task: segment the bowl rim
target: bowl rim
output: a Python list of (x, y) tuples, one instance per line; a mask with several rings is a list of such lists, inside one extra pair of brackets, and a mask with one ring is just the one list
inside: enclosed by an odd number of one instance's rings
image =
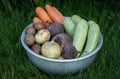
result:
[(26, 35), (25, 29), (26, 31), (27, 27), (32, 26), (33, 26), (33, 23), (31, 23), (31, 24), (26, 27), (25, 26), (25, 28), (22, 33), (21, 36), (21, 41), (22, 45), (28, 53), (29, 53), (43, 60), (54, 62), (71, 62), (83, 60), (87, 58), (92, 56), (98, 52), (102, 46), (103, 42), (103, 37), (101, 32), (100, 31), (100, 36), (99, 41), (96, 47), (93, 51), (88, 54), (87, 55), (76, 58), (72, 59), (55, 59), (46, 57), (42, 55), (38, 54), (31, 50), (28, 46), (24, 41), (25, 33)]

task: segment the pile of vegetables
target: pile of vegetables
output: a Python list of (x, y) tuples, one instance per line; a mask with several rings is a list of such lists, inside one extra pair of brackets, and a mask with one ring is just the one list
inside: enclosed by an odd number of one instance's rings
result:
[(37, 53), (46, 57), (58, 59), (69, 59), (78, 57), (87, 55), (90, 52), (94, 50), (97, 45), (98, 41), (99, 41), (100, 33), (100, 29), (98, 25), (94, 21), (90, 20), (91, 21), (86, 21), (86, 20), (77, 15), (74, 15), (69, 18), (65, 19), (61, 12), (55, 7), (52, 6), (48, 4), (46, 4), (45, 9), (41, 7), (37, 7), (35, 11), (37, 16), (33, 18), (33, 25), (28, 27), (26, 30), (25, 41), (25, 42), (31, 49), (33, 51), (36, 53)]

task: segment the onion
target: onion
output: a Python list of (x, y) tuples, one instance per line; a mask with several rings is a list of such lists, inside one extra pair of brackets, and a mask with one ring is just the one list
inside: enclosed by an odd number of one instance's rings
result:
[(42, 45), (41, 52), (43, 55), (44, 56), (51, 58), (56, 58), (60, 57), (61, 53), (61, 48), (59, 44), (53, 41), (48, 41), (50, 42), (47, 42)]
[(46, 42), (50, 39), (50, 33), (47, 29), (43, 29), (41, 30), (40, 30), (36, 33), (35, 38), (35, 40), (38, 44), (42, 44)]

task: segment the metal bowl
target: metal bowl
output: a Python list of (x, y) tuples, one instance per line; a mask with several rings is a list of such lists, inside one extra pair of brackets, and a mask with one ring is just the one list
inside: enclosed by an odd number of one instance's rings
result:
[(37, 67), (41, 70), (49, 74), (60, 74), (58, 75), (63, 74), (73, 74), (77, 72), (81, 71), (87, 68), (93, 61), (96, 55), (102, 46), (103, 42), (103, 37), (101, 33), (100, 34), (100, 38), (98, 43), (96, 47), (92, 52), (85, 56), (73, 59), (54, 59), (45, 57), (34, 52), (28, 47), (24, 41), (25, 35), (26, 33), (25, 32), (26, 28), (33, 25), (32, 23), (26, 27), (23, 31), (21, 35), (21, 41), (22, 45), (25, 49), (27, 52), (28, 57), (31, 62)]

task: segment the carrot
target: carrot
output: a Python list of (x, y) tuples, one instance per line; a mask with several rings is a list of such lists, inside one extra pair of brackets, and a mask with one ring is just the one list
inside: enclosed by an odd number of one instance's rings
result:
[(41, 7), (37, 7), (36, 9), (36, 13), (37, 15), (41, 20), (46, 27), (48, 27), (48, 26), (52, 21), (45, 10)]
[(60, 18), (53, 9), (51, 5), (47, 4), (46, 3), (46, 7), (45, 7), (47, 12), (51, 19), (55, 22), (63, 23), (61, 19)]
[(55, 7), (53, 7), (53, 8), (57, 15), (61, 18), (62, 22), (64, 22), (64, 17), (60, 11)]
[(34, 17), (33, 20), (33, 22), (34, 24), (38, 22), (42, 22), (41, 21), (38, 17)]

